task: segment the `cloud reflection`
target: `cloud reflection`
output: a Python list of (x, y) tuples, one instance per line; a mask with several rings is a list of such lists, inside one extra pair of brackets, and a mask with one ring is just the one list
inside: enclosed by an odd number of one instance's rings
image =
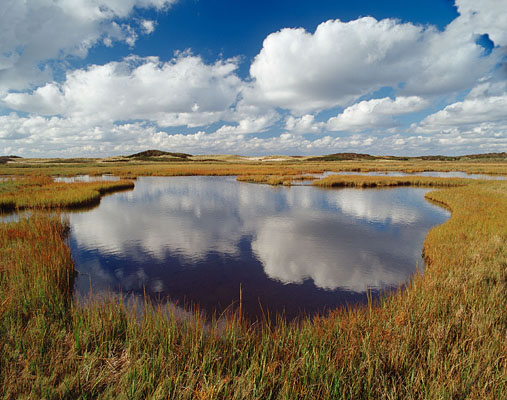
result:
[(283, 283), (300, 283), (310, 278), (318, 288), (330, 290), (339, 288), (359, 292), (372, 288), (395, 286), (406, 281), (415, 270), (425, 235), (430, 227), (445, 220), (447, 214), (424, 201), (422, 190), (407, 188), (384, 190), (321, 190), (309, 187), (276, 188), (237, 182), (232, 178), (194, 177), (140, 178), (133, 192), (120, 193), (104, 198), (99, 207), (87, 212), (71, 214), (72, 236), (78, 251), (94, 251), (106, 256), (124, 257), (139, 262), (139, 269), (128, 276), (121, 276), (116, 272), (101, 273), (107, 266), (96, 265), (85, 267), (109, 287), (114, 281), (122, 283), (122, 287), (133, 288), (140, 282), (156, 293), (164, 290), (164, 282), (150, 270), (147, 260), (178, 262), (183, 267), (206, 261), (210, 254), (218, 254), (235, 260), (241, 265), (242, 256), (255, 257), (262, 265), (267, 276)]

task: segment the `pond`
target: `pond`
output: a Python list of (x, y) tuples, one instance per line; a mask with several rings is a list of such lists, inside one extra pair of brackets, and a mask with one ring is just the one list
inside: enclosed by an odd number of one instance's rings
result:
[(302, 315), (321, 313), (341, 305), (367, 302), (368, 291), (374, 297), (405, 283), (419, 270), (424, 268), (421, 252), (425, 236), (430, 228), (444, 222), (449, 216), (449, 212), (424, 200), (425, 189), (407, 187), (381, 190), (339, 189), (321, 189), (307, 186), (277, 187), (236, 182), (235, 177), (139, 177), (134, 190), (104, 197), (98, 207), (88, 211), (69, 213), (71, 228), (69, 242), (78, 274), (75, 286), (77, 296), (82, 299), (109, 291), (121, 295), (148, 296), (156, 302), (168, 303), (180, 311), (196, 305), (208, 315), (237, 307), (241, 292), (243, 312), (254, 321), (269, 310), (271, 315), (281, 313), (289, 319)]

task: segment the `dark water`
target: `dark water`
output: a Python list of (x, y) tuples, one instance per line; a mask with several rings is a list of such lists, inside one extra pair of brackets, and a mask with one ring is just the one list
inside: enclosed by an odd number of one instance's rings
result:
[(234, 177), (142, 177), (137, 180), (135, 190), (104, 197), (98, 207), (89, 211), (70, 214), (71, 230), (70, 243), (73, 257), (79, 274), (76, 284), (77, 295), (82, 298), (89, 295), (90, 287), (95, 294), (107, 291), (138, 296), (146, 294), (157, 301), (166, 302), (180, 310), (197, 305), (209, 315), (215, 311), (219, 314), (233, 303), (237, 306), (241, 286), (243, 311), (254, 320), (261, 315), (260, 304), (271, 313), (284, 313), (289, 319), (302, 314), (315, 314), (346, 303), (366, 302), (368, 289), (374, 295), (407, 282), (417, 269), (423, 270), (421, 254), (424, 238), (430, 228), (445, 221), (450, 213), (424, 200), (426, 189), (404, 188), (377, 190), (341, 189), (321, 189), (307, 186), (289, 187), (275, 187), (236, 182)]

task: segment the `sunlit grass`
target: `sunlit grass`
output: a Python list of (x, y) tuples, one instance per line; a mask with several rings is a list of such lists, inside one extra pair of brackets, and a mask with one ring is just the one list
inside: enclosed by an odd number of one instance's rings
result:
[[(0, 383), (4, 398), (130, 398), (235, 399), (303, 398), (314, 399), (345, 398), (458, 398), (501, 399), (507, 392), (507, 219), (507, 182), (474, 182), (460, 180), (459, 185), (428, 193), (426, 197), (452, 210), (451, 219), (429, 232), (423, 249), (427, 264), (424, 275), (419, 275), (404, 289), (368, 306), (336, 310), (324, 316), (288, 323), (281, 319), (275, 324), (249, 325), (238, 313), (204, 327), (201, 318), (180, 320), (169, 310), (154, 307), (147, 303), (141, 317), (117, 300), (97, 300), (84, 307), (75, 304), (72, 297), (73, 263), (65, 241), (66, 225), (58, 216), (36, 215), (18, 222), (0, 224)], [(12, 184), (35, 197), (46, 192), (41, 189), (54, 183), (42, 179), (30, 183), (10, 182), (0, 187), (0, 194), (13, 193)]]
[(350, 175), (331, 175), (312, 182), (314, 186), (325, 187), (360, 187), (364, 188), (383, 187), (408, 186), (437, 187), (442, 187), (463, 186), (472, 183), (473, 179), (453, 178), (432, 177), (420, 176), (405, 176), (401, 177), (389, 176), (372, 176)]
[(0, 175), (56, 175), (69, 176), (81, 174), (100, 175), (107, 173), (122, 177), (153, 176), (208, 175), (222, 176), (227, 175), (287, 175), (318, 174), (327, 171), (349, 171), (353, 172), (394, 171), (412, 173), (428, 171), (449, 172), (459, 171), (476, 174), (507, 175), (507, 162), (464, 161), (454, 162), (430, 161), (389, 161), (385, 160), (317, 162), (294, 159), (287, 161), (265, 161), (261, 162), (245, 161), (240, 162), (241, 157), (231, 156), (215, 161), (210, 160), (200, 161), (170, 162), (101, 162), (97, 161), (74, 164), (70, 163), (32, 162), (18, 162), (4, 165), (0, 165)]
[(108, 181), (80, 182), (70, 183), (58, 182), (54, 182), (52, 178), (47, 176), (38, 176), (7, 180), (0, 182), (0, 209), (5, 210), (31, 208), (52, 208), (75, 207), (87, 206), (97, 204), (102, 196), (109, 192), (131, 189), (135, 186), (131, 180)]

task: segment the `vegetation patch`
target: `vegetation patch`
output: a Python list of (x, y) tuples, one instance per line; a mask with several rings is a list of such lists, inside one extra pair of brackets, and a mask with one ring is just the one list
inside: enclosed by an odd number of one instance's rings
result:
[[(4, 398), (170, 398), (174, 399), (221, 398), (225, 399), (326, 398), (462, 398), (501, 399), (507, 391), (507, 234), (507, 182), (474, 182), (429, 193), (425, 196), (453, 210), (451, 219), (428, 232), (423, 251), (428, 265), (424, 275), (417, 275), (405, 289), (366, 307), (341, 308), (326, 315), (290, 323), (248, 325), (239, 312), (221, 321), (211, 321), (206, 327), (200, 318), (180, 320), (168, 310), (147, 305), (141, 318), (117, 300), (92, 301), (86, 308), (75, 304), (72, 297), (73, 263), (65, 243), (66, 225), (60, 218), (37, 214), (17, 222), (0, 224), (0, 382)], [(41, 181), (41, 187), (52, 183)]]
[(365, 188), (384, 187), (407, 186), (441, 187), (462, 186), (472, 183), (473, 179), (453, 178), (425, 177), (426, 176), (406, 176), (402, 177), (384, 176), (372, 176), (350, 175), (331, 175), (313, 182), (313, 186), (326, 187), (358, 187)]
[(134, 188), (134, 183), (130, 180), (108, 181), (80, 182), (70, 183), (54, 182), (52, 178), (47, 176), (40, 177), (27, 177), (16, 179), (9, 179), (4, 181), (0, 181), (0, 210), (6, 210), (30, 208), (66, 208), (87, 206), (99, 203), (102, 196), (107, 193), (122, 190), (128, 190)]
[(315, 180), (315, 176), (311, 175), (243, 175), (236, 177), (237, 181), (243, 182), (256, 183), (268, 184), (274, 186), (280, 185), (289, 186), (298, 181)]
[(54, 160), (38, 159), (19, 159), (0, 166), (0, 175), (30, 175), (69, 176), (86, 174), (93, 175), (112, 174), (117, 176), (130, 178), (140, 176), (181, 176), (206, 175), (221, 176), (270, 175), (274, 176), (320, 174), (326, 171), (339, 172), (399, 172), (414, 173), (427, 171), (446, 172), (452, 172), (459, 171), (472, 174), (507, 175), (507, 162), (503, 160), (497, 160), (471, 159), (464, 161), (451, 162), (414, 159), (406, 160), (385, 157), (381, 159), (365, 160), (323, 161), (311, 161), (289, 157), (282, 161), (267, 160), (259, 161), (253, 161), (237, 156), (190, 156), (186, 158), (181, 158), (170, 156), (161, 156), (154, 161), (123, 157), (90, 160), (90, 162), (72, 163), (59, 163)]
[(322, 156), (308, 158), (308, 161), (334, 161), (355, 160), (372, 160), (377, 158), (368, 154), (354, 153), (335, 153), (331, 154)]

